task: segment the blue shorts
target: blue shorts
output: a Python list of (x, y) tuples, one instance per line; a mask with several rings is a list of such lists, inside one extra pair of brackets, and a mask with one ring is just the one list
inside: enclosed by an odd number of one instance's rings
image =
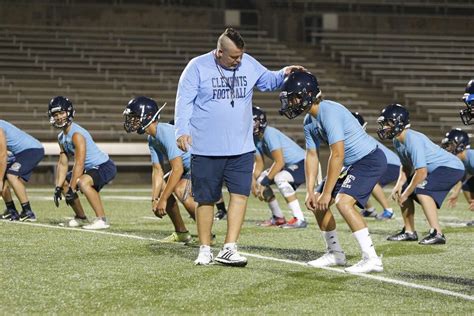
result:
[[(93, 180), (93, 188), (98, 192), (108, 183), (113, 180), (117, 172), (115, 164), (110, 158), (109, 160), (99, 165), (85, 171), (84, 173), (90, 176)], [(70, 182), (72, 175), (72, 171), (67, 173), (66, 180)]]
[(291, 165), (283, 169), (291, 174), (294, 180), (293, 182), (290, 182), (290, 185), (296, 190), (301, 184), (305, 183), (305, 162), (306, 161), (302, 160), (295, 164)]
[(468, 179), (463, 182), (462, 189), (464, 191), (470, 192), (474, 192), (474, 176), (470, 176)]
[(254, 159), (254, 152), (250, 152), (245, 154), (230, 156), (211, 156), (191, 155), (191, 173), (192, 189), (194, 200), (199, 203), (215, 203), (222, 197), (222, 187), (224, 180), (229, 192), (242, 195), (249, 196), (251, 188)]
[(399, 165), (387, 164), (387, 168), (385, 173), (383, 174), (378, 183), (383, 187), (389, 184), (397, 181), (400, 173), (400, 167)]
[(18, 176), (26, 182), (28, 182), (31, 176), (33, 170), (39, 163), (43, 159), (44, 155), (44, 148), (34, 148), (25, 150), (15, 155), (11, 163), (7, 164), (6, 174), (10, 174)]
[[(462, 170), (446, 167), (438, 167), (427, 175), (426, 179), (419, 184), (414, 191), (410, 196), (414, 200), (419, 203), (419, 201), (416, 196), (417, 194), (426, 195), (432, 197), (436, 204), (439, 210), (446, 196), (454, 185), (462, 179), (464, 175), (464, 170)], [(408, 186), (412, 179), (410, 176), (406, 183), (403, 185), (402, 190), (404, 190)]]
[[(349, 167), (344, 169), (337, 181), (332, 194), (335, 198), (337, 194), (342, 193), (352, 196), (356, 201), (357, 205), (362, 208), (366, 205), (372, 191), (387, 168), (386, 157), (382, 150), (378, 148)], [(317, 188), (318, 192), (322, 192), (325, 181)]]

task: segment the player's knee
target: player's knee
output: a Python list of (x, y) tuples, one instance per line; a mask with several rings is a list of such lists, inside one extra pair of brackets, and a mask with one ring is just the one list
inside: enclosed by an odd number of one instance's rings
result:
[(281, 194), (285, 197), (289, 197), (295, 194), (296, 192), (292, 186), (286, 178), (280, 177), (277, 175), (274, 180)]

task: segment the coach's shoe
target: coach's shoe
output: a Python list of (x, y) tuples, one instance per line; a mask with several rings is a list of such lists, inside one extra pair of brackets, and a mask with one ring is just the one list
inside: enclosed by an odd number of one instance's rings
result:
[(194, 262), (195, 265), (205, 265), (205, 266), (213, 264), (213, 256), (211, 251), (202, 251), (203, 247), (201, 246), (197, 259)]
[(304, 220), (298, 219), (295, 217), (294, 217), (285, 224), (278, 226), (281, 228), (286, 229), (305, 228), (307, 227), (307, 222)]
[(226, 265), (240, 267), (245, 267), (247, 264), (247, 258), (240, 255), (237, 251), (237, 247), (232, 247), (234, 248), (226, 247), (228, 248), (223, 248), (215, 259), (216, 262)]
[[(22, 211), (20, 215), (19, 214), (19, 219), (20, 221), (24, 221), (35, 222), (36, 221), (36, 217), (33, 211), (29, 210), (30, 211)], [(15, 220), (13, 219), (11, 218), (11, 220)]]
[(264, 221), (257, 224), (258, 226), (263, 227), (267, 227), (278, 226), (286, 224), (286, 219), (283, 217), (279, 217), (273, 216), (269, 219)]
[(386, 209), (384, 209), (383, 213), (380, 214), (375, 217), (378, 220), (389, 220), (395, 218), (394, 213)]
[(470, 221), (466, 223), (466, 226), (474, 226), (474, 220), (472, 221)]
[[(195, 247), (200, 247), (199, 240), (198, 238), (191, 238), (189, 241), (185, 242), (184, 242), (186, 246)], [(214, 246), (216, 243), (216, 234), (211, 234), (211, 242), (210, 246)]]
[(90, 224), (86, 225), (85, 225), (81, 228), (88, 230), (95, 230), (106, 229), (110, 227), (110, 226), (105, 219), (101, 218), (95, 218)]
[(320, 268), (324, 267), (337, 266), (342, 266), (346, 265), (346, 259), (345, 254), (344, 252), (332, 251), (327, 251), (324, 255), (317, 259), (312, 261), (307, 262), (308, 265), (314, 267)]
[(377, 217), (377, 213), (374, 208), (374, 210), (366, 209), (364, 209), (360, 211), (360, 214), (364, 217), (368, 218), (372, 217), (375, 218)]
[(12, 209), (6, 209), (4, 213), (2, 214), (1, 219), (14, 221), (18, 221), (20, 219), (20, 215), (19, 214), (16, 210)]
[(418, 237), (416, 231), (412, 232), (406, 232), (405, 227), (403, 227), (401, 231), (393, 235), (387, 237), (387, 240), (390, 241), (417, 241), (418, 239)]
[(191, 234), (187, 231), (188, 232), (174, 232), (169, 236), (158, 241), (165, 243), (189, 243), (192, 239), (192, 238)]
[(419, 244), (424, 245), (445, 244), (446, 244), (446, 239), (444, 235), (437, 232), (437, 230), (433, 228), (431, 228), (429, 234), (422, 239), (419, 243)]
[(218, 210), (215, 215), (214, 220), (215, 221), (219, 221), (225, 219), (227, 215), (227, 214), (228, 213), (223, 210)]
[(87, 218), (83, 218), (76, 216), (75, 217), (71, 219), (66, 223), (67, 225), (67, 227), (74, 228), (81, 227), (85, 225), (89, 224), (89, 222)]
[(382, 272), (383, 270), (383, 266), (382, 261), (380, 257), (376, 256), (377, 257), (368, 257), (364, 258), (356, 264), (350, 267), (344, 269), (345, 272), (352, 273), (363, 273), (378, 272)]

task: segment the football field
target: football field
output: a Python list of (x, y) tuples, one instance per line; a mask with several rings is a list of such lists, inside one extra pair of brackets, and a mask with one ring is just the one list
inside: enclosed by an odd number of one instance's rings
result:
[[(1, 287), (3, 295), (1, 313), (6, 314), (249, 314), (450, 314), (465, 315), (474, 313), (474, 227), (467, 227), (465, 223), (473, 219), (474, 213), (467, 210), (467, 205), (462, 196), (455, 210), (444, 206), (439, 215), (447, 240), (447, 245), (422, 246), (415, 242), (388, 242), (386, 237), (402, 227), (401, 216), (396, 206), (396, 219), (384, 222), (368, 219), (369, 228), (379, 255), (383, 255), (384, 273), (353, 275), (345, 273), (342, 267), (321, 269), (306, 266), (305, 262), (316, 259), (324, 253), (324, 242), (311, 212), (305, 212), (310, 225), (305, 229), (288, 230), (256, 227), (256, 223), (270, 216), (267, 205), (254, 198), (250, 199), (246, 218), (239, 243), (241, 252), (248, 257), (249, 262), (246, 268), (233, 268), (217, 264), (205, 267), (192, 265), (199, 248), (180, 244), (166, 244), (158, 241), (174, 231), (169, 218), (157, 219), (151, 212), (149, 188), (133, 191), (117, 188), (104, 188), (103, 200), (111, 225), (110, 229), (103, 231), (89, 231), (59, 226), (73, 213), (62, 200), (59, 209), (52, 202), (53, 188), (30, 190), (30, 200), (38, 219), (36, 223), (0, 222), (1, 238)], [(340, 240), (351, 266), (359, 260), (359, 248), (348, 227), (334, 208)], [(214, 255), (223, 244), (226, 221), (214, 223), (214, 232), (217, 236)], [(428, 227), (421, 208), (417, 207), (416, 218), (417, 231), (420, 238), (427, 233)], [(181, 212), (192, 235), (196, 236), (196, 227), (185, 211)], [(80, 196), (87, 213), (91, 218), (92, 212), (84, 196)], [(285, 215), (290, 215), (281, 199)], [(304, 192), (298, 194), (302, 203)]]

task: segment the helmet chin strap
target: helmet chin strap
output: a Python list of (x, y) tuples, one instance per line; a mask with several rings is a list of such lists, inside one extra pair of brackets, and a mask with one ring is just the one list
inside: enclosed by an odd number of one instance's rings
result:
[(155, 121), (160, 118), (160, 113), (162, 110), (167, 104), (166, 101), (158, 110), (150, 121), (144, 126), (140, 128), (143, 130), (143, 131)]

